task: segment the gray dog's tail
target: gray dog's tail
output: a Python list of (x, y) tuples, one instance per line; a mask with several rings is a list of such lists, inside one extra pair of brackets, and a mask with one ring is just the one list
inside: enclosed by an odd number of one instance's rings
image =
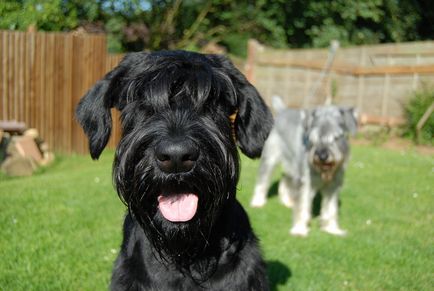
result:
[(276, 96), (278, 95), (273, 95), (272, 98), (272, 106), (276, 113), (279, 113), (287, 108), (285, 104), (281, 98), (282, 97)]

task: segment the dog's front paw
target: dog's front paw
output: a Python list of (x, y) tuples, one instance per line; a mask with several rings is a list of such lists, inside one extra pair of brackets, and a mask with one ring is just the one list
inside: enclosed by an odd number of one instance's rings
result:
[(326, 227), (322, 227), (321, 230), (330, 234), (338, 236), (345, 236), (347, 233), (347, 231), (343, 230), (338, 227), (334, 226), (328, 226)]
[(250, 204), (251, 207), (259, 208), (264, 206), (266, 203), (266, 199), (262, 197), (260, 197), (254, 196)]
[(301, 225), (296, 225), (292, 227), (290, 231), (290, 234), (294, 236), (306, 237), (307, 236), (309, 232), (309, 228), (307, 226)]

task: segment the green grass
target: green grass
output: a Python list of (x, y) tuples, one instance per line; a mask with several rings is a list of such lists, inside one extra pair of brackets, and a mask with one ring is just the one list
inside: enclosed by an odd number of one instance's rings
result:
[[(433, 226), (434, 186), (434, 158), (409, 152), (394, 152), (367, 146), (354, 147), (345, 185), (341, 194), (341, 226), (350, 232), (346, 238), (335, 237), (319, 231), (317, 220), (313, 220), (311, 234), (306, 238), (290, 237), (291, 211), (278, 203), (277, 195), (272, 195), (267, 205), (262, 209), (252, 209), (248, 205), (254, 185), (258, 162), (243, 157), (238, 197), (247, 210), (254, 228), (261, 241), (262, 250), (267, 261), (270, 280), (273, 290), (434, 290), (434, 230)], [(6, 178), (0, 175), (0, 290), (106, 290), (110, 277), (112, 265), (120, 244), (122, 219), (125, 209), (113, 189), (111, 178), (111, 167), (113, 152), (104, 152), (99, 162), (92, 162), (89, 157), (76, 156), (59, 158), (54, 165), (29, 178)]]

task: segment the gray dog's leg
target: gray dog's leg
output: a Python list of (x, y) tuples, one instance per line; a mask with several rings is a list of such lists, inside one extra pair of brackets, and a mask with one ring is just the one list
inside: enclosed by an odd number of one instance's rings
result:
[(338, 214), (339, 200), (338, 196), (340, 189), (340, 187), (330, 189), (326, 189), (322, 191), (322, 202), (320, 218), (321, 220), (321, 229), (326, 232), (331, 234), (343, 236), (347, 233), (339, 227), (338, 222)]
[[(312, 188), (310, 181), (302, 181), (299, 187), (299, 190), (297, 194), (294, 198), (293, 217), (293, 225), (289, 233), (296, 236), (307, 236), (309, 232), (309, 224), (311, 217), (311, 209), (313, 198), (315, 194), (315, 189)], [(309, 180), (308, 175), (303, 178)]]
[(295, 191), (293, 183), (292, 178), (285, 175), (284, 174), (279, 183), (278, 192), (279, 197), (282, 204), (289, 208), (293, 206), (293, 196)]
[(279, 138), (274, 128), (270, 133), (270, 134), (264, 146), (263, 151), (261, 157), (260, 166), (257, 178), (253, 197), (251, 201), (251, 207), (261, 207), (265, 205), (267, 198), (267, 193), (269, 188), (272, 175), (275, 168), (279, 162), (281, 156), (281, 152), (279, 144), (280, 142)]

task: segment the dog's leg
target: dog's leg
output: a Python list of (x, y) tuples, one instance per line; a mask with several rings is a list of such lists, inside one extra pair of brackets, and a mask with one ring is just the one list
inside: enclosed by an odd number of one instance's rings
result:
[(289, 208), (293, 207), (293, 198), (294, 192), (292, 180), (291, 178), (285, 175), (283, 175), (283, 176), (279, 183), (278, 192), (279, 197), (282, 204)]
[(259, 171), (257, 176), (257, 180), (255, 188), (253, 197), (250, 203), (252, 207), (261, 207), (265, 205), (267, 197), (267, 194), (273, 172), (279, 161), (281, 155), (280, 151), (279, 142), (280, 142), (276, 132), (273, 130), (270, 134), (264, 146), (263, 152), (262, 152)]
[(321, 223), (321, 230), (331, 234), (336, 235), (342, 236), (346, 234), (346, 231), (341, 229), (338, 224), (338, 219), (339, 195), (340, 187), (332, 190), (327, 190), (323, 191), (322, 196), (323, 196), (322, 200), (322, 204), (320, 217)]
[(311, 211), (312, 201), (315, 194), (315, 189), (311, 188), (310, 181), (303, 181), (300, 186), (297, 194), (294, 199), (293, 218), (293, 225), (290, 231), (290, 234), (296, 236), (307, 236), (309, 232), (309, 224), (311, 216)]

